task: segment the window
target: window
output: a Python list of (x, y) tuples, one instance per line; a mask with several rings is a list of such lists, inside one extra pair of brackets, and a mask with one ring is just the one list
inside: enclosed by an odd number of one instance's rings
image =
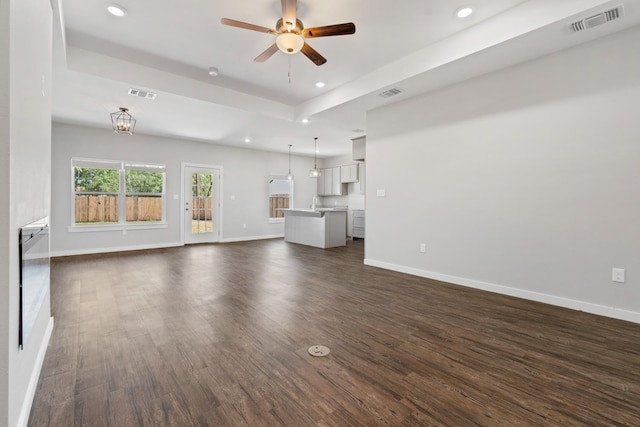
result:
[(73, 193), (72, 226), (146, 225), (163, 223), (165, 219), (165, 166), (114, 161), (79, 159), (72, 159), (72, 179)]
[(293, 208), (292, 198), (293, 188), (293, 181), (281, 176), (272, 176), (269, 182), (269, 218), (270, 222), (279, 222), (284, 221), (284, 213), (281, 209)]
[(163, 218), (164, 184), (164, 167), (152, 167), (145, 165), (125, 164), (124, 172), (126, 185), (126, 223), (134, 223), (141, 224), (152, 222), (161, 222)]

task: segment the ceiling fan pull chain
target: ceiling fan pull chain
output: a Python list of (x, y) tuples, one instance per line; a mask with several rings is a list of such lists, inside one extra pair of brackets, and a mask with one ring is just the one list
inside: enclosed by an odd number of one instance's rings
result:
[(288, 81), (290, 85), (292, 81), (291, 76), (291, 56), (289, 56), (288, 59)]

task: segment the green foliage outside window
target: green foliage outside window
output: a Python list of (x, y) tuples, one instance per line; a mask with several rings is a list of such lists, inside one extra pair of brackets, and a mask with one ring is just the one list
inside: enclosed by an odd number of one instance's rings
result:
[(102, 169), (92, 168), (74, 167), (74, 183), (76, 192), (118, 193), (119, 189), (119, 171), (112, 169)]
[(213, 177), (211, 174), (197, 173), (193, 173), (192, 176), (192, 197), (211, 197), (213, 193)]
[(131, 170), (125, 170), (126, 192), (129, 193), (162, 193), (163, 179), (163, 174), (158, 172)]

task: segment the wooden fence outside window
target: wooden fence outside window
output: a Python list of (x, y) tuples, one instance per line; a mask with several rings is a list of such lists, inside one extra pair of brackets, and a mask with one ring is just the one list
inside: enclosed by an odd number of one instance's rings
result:
[(288, 209), (290, 205), (290, 198), (289, 194), (274, 194), (270, 196), (269, 211), (269, 218), (284, 218), (284, 212), (277, 209)]
[[(86, 195), (77, 195), (75, 199), (75, 220), (76, 224), (91, 223), (118, 223), (118, 196)], [(158, 222), (162, 220), (162, 197), (156, 196), (126, 196), (126, 222)], [(193, 197), (192, 202), (192, 220), (212, 220), (212, 199)], [(290, 205), (290, 198), (288, 194), (277, 194), (270, 196), (269, 211), (270, 218), (284, 218), (284, 214), (280, 209), (288, 209)]]
[[(75, 199), (75, 224), (92, 223), (118, 223), (118, 196), (90, 195), (77, 195)], [(162, 197), (158, 196), (126, 196), (126, 222), (157, 222), (162, 221)]]

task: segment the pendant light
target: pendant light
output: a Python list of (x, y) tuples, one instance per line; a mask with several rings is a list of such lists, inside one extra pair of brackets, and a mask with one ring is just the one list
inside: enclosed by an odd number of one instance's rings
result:
[(136, 122), (136, 119), (128, 113), (128, 109), (124, 107), (120, 107), (119, 111), (110, 114), (112, 123), (113, 130), (119, 134), (133, 134)]
[(314, 168), (310, 170), (309, 175), (310, 177), (314, 178), (318, 178), (320, 175), (320, 171), (317, 167), (317, 137), (315, 137), (314, 140)]
[(293, 180), (293, 176), (291, 170), (291, 149), (292, 145), (290, 144), (288, 145), (289, 149), (289, 169), (287, 177), (288, 180)]

